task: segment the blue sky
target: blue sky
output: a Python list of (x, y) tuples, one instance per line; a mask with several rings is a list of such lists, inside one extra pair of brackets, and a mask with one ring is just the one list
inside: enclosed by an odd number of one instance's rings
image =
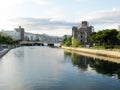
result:
[(82, 21), (86, 20), (90, 23), (89, 24), (94, 26), (96, 32), (97, 31), (102, 29), (111, 28), (118, 28), (118, 25), (120, 25), (120, 0), (1, 0), (0, 3), (0, 29), (11, 30), (12, 30), (20, 25), (25, 28), (25, 31), (35, 33), (40, 33), (40, 34), (44, 33), (52, 35), (58, 35), (60, 36), (66, 34), (71, 34), (72, 31), (71, 30), (72, 26), (78, 26), (81, 22)]

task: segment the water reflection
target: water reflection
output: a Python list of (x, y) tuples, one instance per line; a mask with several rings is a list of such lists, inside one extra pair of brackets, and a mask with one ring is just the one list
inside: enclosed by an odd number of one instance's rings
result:
[(65, 59), (67, 57), (71, 57), (72, 63), (73, 65), (78, 67), (80, 69), (84, 71), (88, 70), (89, 67), (93, 69), (91, 70), (94, 70), (98, 73), (109, 76), (114, 76), (115, 77), (116, 75), (119, 80), (120, 78), (120, 64), (115, 63), (107, 61), (101, 60), (98, 59), (85, 56), (76, 54), (77, 53), (72, 53), (65, 51), (64, 50)]
[[(13, 49), (3, 57), (0, 60), (0, 90), (120, 90), (120, 81), (118, 78), (120, 78), (119, 72), (120, 72), (119, 68), (120, 66), (119, 64), (107, 62), (106, 61), (94, 60), (95, 59), (88, 57), (83, 56), (85, 55), (80, 55), (73, 53), (64, 52), (63, 49), (56, 48), (44, 47), (32, 46), (34, 47), (22, 47), (14, 49)], [(116, 78), (112, 78), (111, 76), (116, 76), (118, 77)], [(111, 82), (113, 83), (108, 83)]]

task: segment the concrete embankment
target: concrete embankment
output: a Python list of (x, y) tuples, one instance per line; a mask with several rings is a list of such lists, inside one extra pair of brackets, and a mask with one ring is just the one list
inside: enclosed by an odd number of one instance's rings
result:
[(85, 53), (92, 54), (99, 56), (101, 56), (113, 58), (119, 58), (120, 60), (120, 52), (118, 51), (114, 51), (100, 50), (95, 49), (83, 48), (78, 48), (68, 47), (62, 46), (63, 49), (74, 51), (79, 52)]
[(0, 58), (4, 56), (6, 54), (12, 49), (10, 48), (8, 49), (4, 49), (1, 51), (0, 52)]

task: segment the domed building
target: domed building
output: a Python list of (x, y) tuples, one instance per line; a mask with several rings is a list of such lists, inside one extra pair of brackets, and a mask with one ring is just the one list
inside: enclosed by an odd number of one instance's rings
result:
[(90, 44), (90, 35), (93, 31), (94, 33), (94, 27), (93, 26), (89, 26), (88, 22), (86, 21), (82, 21), (81, 25), (77, 27), (76, 26), (72, 27), (72, 39), (78, 39), (79, 40), (81, 44)]

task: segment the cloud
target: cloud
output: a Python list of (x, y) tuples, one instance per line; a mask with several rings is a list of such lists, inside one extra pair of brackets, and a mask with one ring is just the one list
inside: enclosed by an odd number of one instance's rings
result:
[(38, 33), (42, 33), (40, 32), (49, 34), (54, 35), (58, 35), (71, 34), (72, 30), (71, 31), (72, 27), (72, 26), (77, 25), (79, 24), (77, 23), (72, 22), (60, 21), (54, 21), (50, 18), (43, 19), (39, 18), (18, 18), (14, 19), (11, 19), (9, 20), (18, 23), (15, 25), (20, 25), (26, 29), (26, 31), (31, 32)]
[(50, 18), (54, 21), (59, 21), (57, 20), (61, 21), (66, 20), (66, 17), (64, 13), (61, 9), (57, 8), (49, 8), (48, 10), (48, 8), (43, 11), (44, 15), (43, 18)]
[(10, 18), (12, 18), (16, 16), (17, 15), (16, 10), (17, 12), (17, 7), (26, 1), (27, 0), (0, 0), (0, 29), (2, 29), (6, 28), (4, 29), (9, 28), (11, 29), (12, 25), (14, 25), (14, 23), (12, 23), (9, 21), (7, 20)]
[(111, 24), (120, 23), (120, 10), (116, 10), (115, 7), (113, 10), (109, 11), (101, 11), (93, 12), (83, 17), (82, 20), (86, 20), (94, 24)]
[(31, 0), (34, 2), (41, 5), (48, 5), (51, 0)]
[(77, 18), (76, 22), (87, 21), (91, 24), (89, 25), (93, 25), (94, 26), (96, 31), (104, 29), (114, 29), (112, 28), (118, 29), (118, 25), (120, 25), (120, 10), (119, 10), (115, 8), (111, 9), (113, 10), (107, 10), (97, 11), (86, 14), (81, 18), (82, 17), (78, 18)]
[(78, 2), (85, 2), (90, 0), (75, 0)]
[(0, 0), (0, 22), (2, 18), (3, 19), (9, 18), (14, 16), (13, 15), (15, 14), (16, 7), (21, 4), (25, 1), (27, 0)]
[(57, 7), (55, 3), (56, 3), (57, 0), (32, 0), (35, 4), (36, 5), (39, 7), (40, 7), (40, 8), (42, 15), (39, 16), (39, 18), (52, 18), (53, 21), (59, 20), (60, 21), (67, 19), (66, 18), (64, 11), (64, 10), (59, 7)]

